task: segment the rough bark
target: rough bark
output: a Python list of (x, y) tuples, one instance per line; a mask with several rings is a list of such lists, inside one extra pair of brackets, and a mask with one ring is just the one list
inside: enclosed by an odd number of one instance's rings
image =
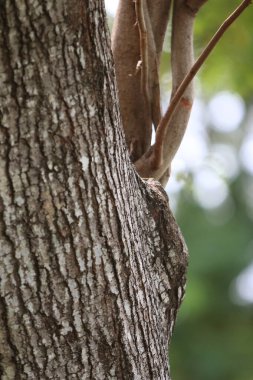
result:
[(103, 5), (101, 1), (23, 1), (1, 1), (0, 15), (0, 243), (0, 379), (169, 379), (168, 345), (177, 312), (184, 290), (187, 254), (183, 239), (170, 211), (167, 196), (156, 181), (143, 182), (131, 165), (123, 135), (115, 85), (115, 78)]

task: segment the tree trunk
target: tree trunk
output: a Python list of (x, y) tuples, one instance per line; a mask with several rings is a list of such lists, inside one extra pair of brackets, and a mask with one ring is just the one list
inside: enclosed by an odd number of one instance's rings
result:
[(119, 111), (114, 72), (104, 8), (101, 0), (47, 1), (2, 0), (0, 6), (0, 216), (0, 379), (170, 379), (168, 360), (168, 344), (176, 315), (184, 290), (187, 254), (183, 239), (169, 208), (167, 195), (158, 183), (151, 180), (144, 182), (136, 173), (130, 161), (123, 135)]

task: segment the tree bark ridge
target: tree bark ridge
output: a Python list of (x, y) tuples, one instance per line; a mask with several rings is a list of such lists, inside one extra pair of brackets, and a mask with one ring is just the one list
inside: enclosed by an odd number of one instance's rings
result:
[(145, 183), (136, 174), (130, 162), (121, 127), (114, 73), (103, 6), (100, 1), (69, 2), (65, 0), (54, 5), (50, 2), (39, 4), (32, 2), (18, 3), (6, 0), (0, 10), (0, 74), (3, 85), (0, 89), (0, 232), (0, 372), (3, 379), (169, 379), (167, 348), (177, 309), (181, 301), (184, 287), (187, 253), (181, 234), (169, 209), (167, 197), (156, 182)]

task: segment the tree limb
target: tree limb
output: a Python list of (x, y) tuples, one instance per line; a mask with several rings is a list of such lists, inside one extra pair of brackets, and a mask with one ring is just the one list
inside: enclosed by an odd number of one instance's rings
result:
[(147, 30), (145, 17), (144, 10), (144, 6), (143, 2), (145, 2), (145, 0), (135, 0), (135, 4), (136, 20), (138, 26), (139, 32), (140, 49), (141, 67), (140, 65), (141, 73), (141, 85), (143, 96), (144, 96), (147, 103), (148, 104), (150, 96), (149, 97), (148, 80), (149, 67), (148, 56), (148, 37), (147, 39), (148, 32)]
[[(217, 31), (190, 70), (181, 83), (173, 97), (166, 112), (157, 129), (155, 146), (154, 150), (154, 154), (156, 157), (154, 161), (159, 165), (162, 159), (165, 136), (166, 132), (168, 133), (170, 132), (165, 130), (167, 129), (171, 119), (181, 99), (189, 85), (207, 58), (222, 36), (229, 27), (240, 15), (244, 10), (251, 2), (251, 0), (244, 0), (236, 9), (223, 23)], [(174, 151), (176, 149), (179, 147), (174, 147)]]
[[(152, 30), (151, 39), (152, 44), (154, 44), (156, 53), (155, 60), (152, 71), (148, 74), (151, 76), (150, 85), (150, 91), (152, 96), (151, 103), (151, 108), (152, 120), (155, 130), (156, 130), (160, 122), (161, 118), (160, 88), (159, 79), (159, 71), (160, 59), (162, 51), (163, 44), (168, 22), (169, 13), (171, 4), (171, 0), (147, 0), (147, 4), (150, 24)], [(152, 53), (152, 46), (150, 50)], [(152, 57), (149, 59), (152, 60)]]
[[(157, 179), (161, 179), (163, 175), (168, 169), (175, 154), (180, 144), (186, 128), (188, 120), (185, 116), (185, 122), (181, 123), (176, 122), (178, 118), (184, 119), (183, 118), (187, 113), (187, 107), (190, 114), (190, 111), (192, 102), (187, 93), (194, 77), (222, 36), (232, 23), (237, 19), (247, 6), (251, 4), (251, 0), (244, 0), (228, 18), (223, 23), (208, 44), (200, 56), (184, 78), (174, 93), (172, 91), (172, 98), (169, 106), (158, 127), (156, 135), (156, 142), (143, 156), (135, 165), (138, 172), (141, 176), (148, 177), (152, 177)], [(192, 11), (196, 13), (199, 8), (205, 1), (197, 0), (190, 0), (185, 3), (188, 7), (194, 4)], [(177, 27), (175, 23), (173, 25), (173, 29)], [(172, 60), (172, 71), (173, 69), (173, 58)], [(174, 30), (174, 35), (177, 34)], [(175, 62), (176, 66), (177, 68), (177, 62)]]
[[(185, 100), (180, 107), (180, 112), (176, 113), (170, 123), (165, 130), (163, 126), (167, 121), (165, 117), (162, 118), (157, 130), (167, 131), (169, 135), (163, 135), (166, 141), (162, 140), (159, 146), (160, 141), (156, 139), (156, 143), (149, 150), (135, 165), (139, 174), (144, 177), (153, 177), (160, 180), (166, 170), (170, 167), (169, 154), (178, 143), (178, 139), (182, 139), (182, 133), (185, 129), (190, 115), (191, 107), (193, 100), (193, 86), (189, 86), (184, 96)], [(193, 32), (194, 18), (196, 10), (192, 10), (185, 0), (179, 0), (174, 3), (172, 26), (172, 36), (171, 61), (173, 86), (172, 91), (172, 98), (183, 79), (186, 76), (193, 64)], [(163, 150), (164, 145), (167, 151)], [(169, 177), (168, 174), (164, 176)]]
[[(164, 37), (168, 20), (170, 0), (153, 0), (153, 4), (150, 0), (139, 0), (135, 3), (131, 0), (120, 0), (118, 11), (115, 19), (112, 36), (112, 48), (114, 57), (122, 120), (128, 147), (130, 151), (130, 156), (133, 162), (137, 160), (149, 149), (151, 144), (152, 124), (156, 126), (159, 124), (161, 118), (160, 103), (160, 96), (158, 68)], [(140, 70), (135, 74), (137, 62), (143, 60), (143, 71)], [(136, 26), (136, 17), (139, 31)], [(154, 37), (154, 29), (157, 33)]]

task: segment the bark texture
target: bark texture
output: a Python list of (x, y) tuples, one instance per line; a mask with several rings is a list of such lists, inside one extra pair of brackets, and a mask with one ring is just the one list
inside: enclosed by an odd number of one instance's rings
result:
[(20, 1), (2, 0), (0, 5), (0, 373), (1, 379), (170, 379), (168, 364), (168, 345), (178, 308), (184, 292), (187, 253), (182, 236), (170, 211), (167, 196), (159, 184), (152, 180), (145, 182), (137, 175), (130, 161), (123, 135), (115, 85), (115, 78), (103, 3), (99, 0)]

